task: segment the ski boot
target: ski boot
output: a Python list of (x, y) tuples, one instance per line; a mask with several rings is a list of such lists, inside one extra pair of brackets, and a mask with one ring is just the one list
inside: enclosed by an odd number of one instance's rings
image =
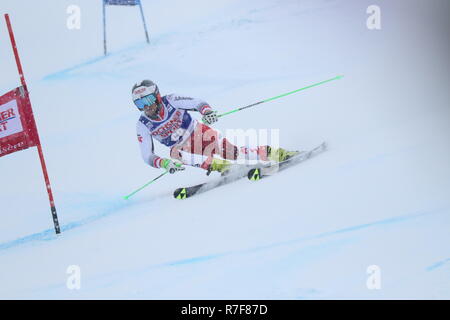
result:
[(278, 162), (282, 162), (292, 158), (292, 157), (301, 153), (300, 151), (288, 151), (284, 149), (280, 148), (273, 148), (269, 146), (267, 148), (267, 158), (271, 161)]
[(213, 159), (210, 165), (208, 166), (207, 171), (207, 175), (209, 176), (212, 171), (216, 171), (220, 173), (223, 176), (230, 172), (229, 171), (232, 164), (232, 163), (226, 160), (219, 159), (213, 158)]

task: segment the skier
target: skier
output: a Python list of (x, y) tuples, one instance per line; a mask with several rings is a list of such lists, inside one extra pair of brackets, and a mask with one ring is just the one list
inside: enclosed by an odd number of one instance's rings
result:
[[(281, 162), (299, 153), (287, 151), (281, 148), (274, 149), (269, 146), (260, 146), (256, 148), (238, 147), (232, 144), (209, 126), (218, 121), (217, 111), (213, 111), (209, 104), (202, 100), (173, 94), (161, 96), (157, 85), (150, 80), (144, 80), (132, 87), (132, 99), (137, 108), (142, 112), (137, 123), (137, 135), (143, 159), (148, 165), (157, 168), (163, 168), (172, 173), (184, 170), (186, 165), (197, 167), (207, 170), (207, 174), (213, 171), (225, 174), (233, 163), (229, 160), (245, 159)], [(153, 138), (170, 148), (170, 158), (161, 158), (154, 153)], [(196, 111), (201, 113), (203, 124), (192, 118), (188, 111)], [(214, 157), (219, 155), (222, 159)]]

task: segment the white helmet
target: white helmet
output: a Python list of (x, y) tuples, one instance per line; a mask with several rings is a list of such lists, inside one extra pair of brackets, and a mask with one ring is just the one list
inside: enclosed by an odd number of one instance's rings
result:
[(132, 91), (132, 98), (134, 103), (139, 110), (142, 111), (146, 105), (153, 105), (155, 102), (160, 108), (162, 101), (160, 93), (157, 85), (153, 81), (149, 80), (143, 80), (142, 82), (133, 86)]

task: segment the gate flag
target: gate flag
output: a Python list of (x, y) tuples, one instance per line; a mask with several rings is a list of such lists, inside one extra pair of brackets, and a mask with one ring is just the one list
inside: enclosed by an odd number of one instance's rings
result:
[(56, 234), (61, 233), (52, 191), (47, 169), (31, 104), (28, 91), (19, 56), (10, 20), (8, 14), (4, 14), (16, 63), (20, 79), (22, 86), (8, 92), (0, 97), (0, 157), (22, 150), (32, 147), (37, 147), (38, 152), (50, 205), (52, 217)]
[(39, 145), (37, 130), (28, 95), (23, 87), (19, 87), (0, 97), (0, 157), (4, 156), (8, 154), (35, 146)]

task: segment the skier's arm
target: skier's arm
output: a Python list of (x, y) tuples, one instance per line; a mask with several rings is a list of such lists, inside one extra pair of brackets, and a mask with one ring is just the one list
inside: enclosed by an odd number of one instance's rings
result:
[(208, 103), (203, 100), (195, 98), (189, 97), (173, 94), (167, 96), (167, 98), (171, 105), (173, 105), (175, 108), (188, 110), (191, 111), (197, 111), (201, 114), (203, 115), (209, 111), (212, 111), (212, 109)]
[(202, 116), (202, 120), (205, 124), (210, 125), (218, 121), (217, 111), (215, 111), (210, 107), (208, 103), (200, 99), (188, 97), (173, 94), (166, 97), (172, 105), (177, 108), (182, 109), (196, 111), (200, 112)]
[(153, 167), (157, 168), (161, 168), (161, 163), (162, 159), (154, 153), (154, 149), (153, 140), (150, 133), (143, 123), (139, 122), (137, 124), (137, 136), (141, 152), (142, 157), (145, 163)]
[(181, 163), (174, 161), (170, 159), (165, 159), (158, 156), (154, 153), (153, 139), (150, 133), (145, 126), (140, 122), (138, 122), (137, 127), (137, 135), (138, 141), (140, 145), (141, 153), (144, 162), (151, 166), (155, 168), (163, 168), (168, 171), (172, 174), (179, 171), (183, 171), (185, 169)]

